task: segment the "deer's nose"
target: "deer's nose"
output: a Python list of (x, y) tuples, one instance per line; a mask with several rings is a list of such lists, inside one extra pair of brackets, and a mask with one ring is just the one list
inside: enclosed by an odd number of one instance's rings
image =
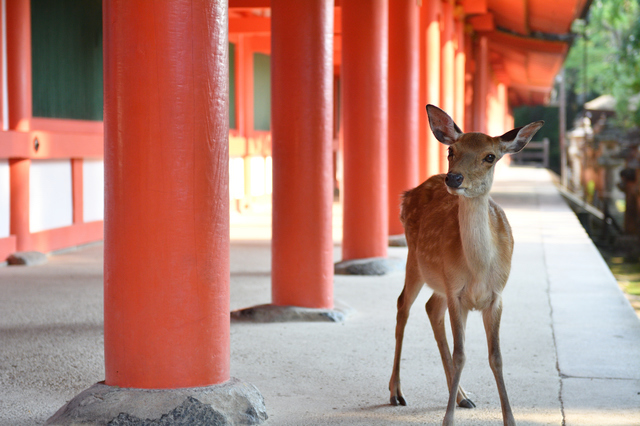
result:
[(445, 181), (446, 185), (452, 188), (459, 188), (462, 183), (464, 178), (463, 175), (456, 173), (448, 173), (445, 178)]

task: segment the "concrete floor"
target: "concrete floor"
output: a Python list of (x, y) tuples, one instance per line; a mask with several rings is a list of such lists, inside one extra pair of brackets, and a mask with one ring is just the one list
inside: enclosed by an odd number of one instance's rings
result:
[[(496, 172), (493, 198), (504, 207), (513, 228), (516, 241), (511, 278), (505, 290), (501, 335), (505, 378), (514, 414), (519, 425), (640, 425), (640, 323), (599, 254), (553, 186), (548, 172), (539, 169), (503, 168)], [(356, 313), (344, 323), (286, 323), (272, 324), (232, 323), (231, 330), (231, 375), (256, 385), (264, 396), (271, 425), (390, 425), (441, 424), (447, 397), (444, 373), (424, 308), (431, 290), (425, 288), (414, 306), (406, 331), (401, 376), (408, 407), (390, 407), (387, 387), (393, 359), (396, 300), (403, 286), (403, 271), (380, 277), (335, 276), (334, 289), (336, 299), (354, 308)], [(50, 256), (48, 263), (37, 267), (0, 267), (0, 425), (40, 425), (74, 395), (104, 379), (102, 313), (102, 244)], [(236, 309), (270, 302), (269, 213), (265, 210), (232, 216), (231, 281), (231, 308)], [(487, 361), (485, 336), (480, 315), (472, 312), (467, 325), (467, 361), (461, 382), (477, 407), (455, 411), (459, 425), (501, 425), (501, 414), (496, 387)], [(390, 248), (389, 257), (406, 257), (406, 248)], [(335, 236), (339, 237), (339, 214), (337, 210)], [(335, 246), (335, 259), (340, 261), (340, 245)]]

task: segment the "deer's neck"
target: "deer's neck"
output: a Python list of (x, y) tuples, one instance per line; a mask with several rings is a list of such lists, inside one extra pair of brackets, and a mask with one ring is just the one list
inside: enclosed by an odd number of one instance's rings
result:
[(460, 232), (464, 254), (471, 269), (479, 272), (486, 271), (495, 255), (495, 245), (492, 231), (490, 225), (490, 212), (489, 195), (471, 198), (459, 196), (459, 218)]

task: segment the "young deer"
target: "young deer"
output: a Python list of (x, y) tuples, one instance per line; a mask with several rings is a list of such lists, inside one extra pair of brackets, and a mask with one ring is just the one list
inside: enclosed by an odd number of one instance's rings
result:
[[(448, 146), (449, 173), (433, 176), (417, 187), (404, 193), (401, 216), (408, 245), (408, 254), (404, 288), (398, 299), (395, 359), (389, 387), (391, 405), (407, 405), (400, 387), (399, 369), (404, 331), (411, 307), (425, 282), (435, 291), (425, 306), (440, 353), (450, 393), (443, 425), (454, 425), (454, 404), (468, 408), (475, 407), (459, 384), (465, 360), (464, 345), (467, 314), (472, 309), (481, 310), (488, 343), (490, 365), (495, 377), (501, 402), (504, 425), (515, 425), (502, 374), (502, 361), (499, 343), (499, 330), (502, 307), (501, 293), (506, 283), (510, 272), (513, 243), (511, 228), (503, 211), (488, 195), (492, 185), (495, 165), (503, 155), (521, 151), (545, 122), (538, 121), (510, 131), (499, 137), (491, 137), (481, 133), (463, 133), (447, 113), (432, 105), (427, 105), (427, 112), (431, 129), (438, 141)], [(450, 353), (444, 326), (444, 314), (449, 309), (454, 341), (453, 358)]]

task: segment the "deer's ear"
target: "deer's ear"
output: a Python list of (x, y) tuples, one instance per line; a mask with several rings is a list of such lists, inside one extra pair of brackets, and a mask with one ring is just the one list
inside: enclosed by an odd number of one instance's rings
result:
[(427, 112), (431, 129), (434, 135), (438, 141), (446, 145), (450, 145), (456, 142), (463, 133), (448, 114), (441, 109), (433, 105), (430, 104), (426, 106)]
[(525, 126), (514, 129), (504, 134), (498, 138), (500, 142), (500, 147), (505, 154), (513, 154), (522, 150), (529, 142), (535, 134), (543, 125), (545, 121), (536, 121)]

